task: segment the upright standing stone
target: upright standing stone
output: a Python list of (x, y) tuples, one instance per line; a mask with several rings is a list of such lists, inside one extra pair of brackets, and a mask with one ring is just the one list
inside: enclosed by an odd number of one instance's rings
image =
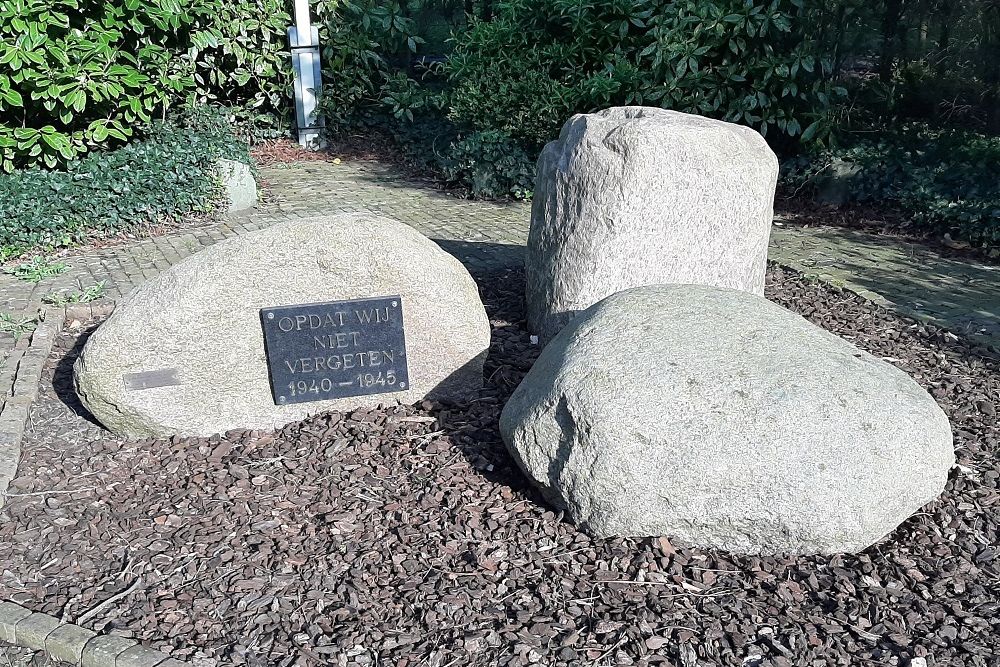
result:
[[(130, 436), (209, 435), (233, 429), (270, 429), (324, 410), (344, 410), (397, 402), (412, 403), (427, 397), (459, 400), (475, 397), (483, 382), (482, 367), (490, 343), (490, 326), (475, 282), (459, 261), (406, 224), (369, 214), (343, 214), (290, 221), (225, 240), (190, 257), (132, 291), (90, 338), (74, 368), (77, 391), (86, 407), (110, 430)], [(387, 351), (385, 340), (371, 337), (380, 314), (341, 301), (382, 299), (401, 321), (406, 344)], [(305, 352), (265, 346), (263, 317), (282, 306), (302, 306), (291, 314), (276, 317), (271, 333), (285, 333), (307, 346)], [(356, 373), (366, 395), (349, 395), (330, 375), (349, 384)], [(407, 383), (387, 372), (406, 359)], [(272, 393), (271, 375), (285, 374)]]
[(219, 174), (225, 190), (228, 203), (228, 212), (233, 213), (254, 207), (257, 203), (257, 184), (250, 166), (238, 161), (223, 159), (218, 162)]
[(651, 284), (682, 283), (727, 287), (762, 294), (778, 162), (760, 134), (747, 127), (657, 108), (620, 107), (573, 117), (564, 125), (559, 139), (548, 144), (539, 158), (527, 254), (527, 308), (530, 329), (546, 342), (579, 311), (622, 289)]

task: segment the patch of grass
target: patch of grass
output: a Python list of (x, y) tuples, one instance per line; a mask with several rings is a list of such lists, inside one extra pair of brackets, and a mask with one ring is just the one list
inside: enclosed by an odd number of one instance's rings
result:
[(101, 281), (95, 284), (74, 292), (68, 292), (52, 293), (42, 297), (42, 302), (48, 305), (63, 306), (70, 304), (83, 303), (89, 303), (103, 298), (106, 294), (106, 281)]
[(22, 336), (35, 330), (38, 323), (38, 318), (23, 318), (19, 319), (10, 313), (6, 312), (0, 312), (0, 333), (7, 333), (12, 335), (15, 341), (19, 340)]
[(23, 262), (5, 271), (21, 280), (33, 283), (37, 283), (46, 278), (57, 276), (68, 269), (68, 265), (60, 261), (52, 261), (41, 255), (36, 255), (26, 262)]

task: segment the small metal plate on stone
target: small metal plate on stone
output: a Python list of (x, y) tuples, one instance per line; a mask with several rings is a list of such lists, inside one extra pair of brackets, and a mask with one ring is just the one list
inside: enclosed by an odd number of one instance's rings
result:
[(123, 379), (126, 390), (133, 391), (169, 386), (180, 385), (181, 383), (177, 376), (177, 369), (173, 368), (167, 368), (135, 373), (125, 374)]
[(279, 405), (403, 391), (409, 388), (401, 298), (397, 295), (378, 298), (283, 306), (261, 309), (260, 314), (274, 402)]

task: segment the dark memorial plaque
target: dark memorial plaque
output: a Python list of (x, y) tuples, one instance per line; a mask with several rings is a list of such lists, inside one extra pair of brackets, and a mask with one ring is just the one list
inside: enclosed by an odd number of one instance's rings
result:
[(398, 295), (378, 298), (285, 306), (261, 309), (260, 314), (274, 402), (279, 405), (403, 391), (409, 387), (401, 299)]

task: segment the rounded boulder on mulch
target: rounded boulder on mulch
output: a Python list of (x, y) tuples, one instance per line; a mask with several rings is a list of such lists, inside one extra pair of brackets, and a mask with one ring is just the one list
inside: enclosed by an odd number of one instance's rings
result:
[(461, 405), (427, 404), (318, 415), (275, 432), (239, 432), (209, 438), (131, 441), (115, 438), (84, 417), (70, 386), (70, 367), (86, 333), (70, 331), (58, 340), (24, 445), (23, 461), (0, 519), (0, 597), (104, 631), (129, 635), (189, 658), (246, 665), (679, 665), (905, 665), (920, 657), (929, 665), (998, 665), (1000, 591), (996, 406), (1000, 395), (1000, 363), (994, 355), (944, 331), (899, 317), (851, 294), (772, 267), (768, 276), (768, 297), (903, 369), (933, 394), (953, 423), (958, 463), (941, 498), (908, 520), (888, 538), (856, 556), (748, 558), (683, 547), (666, 539), (590, 539), (545, 505), (509, 458), (497, 432), (499, 410), (538, 354), (523, 326), (523, 282), (519, 272), (480, 283), (494, 331), (485, 389), (477, 400)]

